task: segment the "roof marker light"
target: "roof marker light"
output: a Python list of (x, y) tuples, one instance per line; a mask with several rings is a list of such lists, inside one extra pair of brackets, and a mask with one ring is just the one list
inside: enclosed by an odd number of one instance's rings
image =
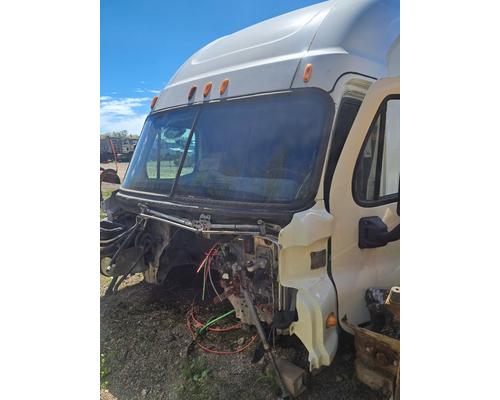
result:
[(312, 74), (312, 64), (310, 63), (308, 64), (307, 64), (304, 70), (303, 79), (303, 81), (307, 83), (310, 79)]
[(188, 100), (191, 100), (193, 97), (197, 89), (197, 86), (195, 85), (193, 85), (189, 91), (188, 96)]
[(212, 86), (212, 82), (208, 82), (205, 86), (204, 88), (204, 92), (203, 93), (204, 97), (207, 97), (211, 90)]
[(158, 99), (158, 96), (154, 96), (152, 100), (151, 99), (150, 108), (153, 109)]
[(223, 80), (220, 86), (220, 91), (219, 89), (220, 95), (223, 95), (225, 92), (227, 88), (229, 83), (229, 78), (228, 80), (227, 78)]

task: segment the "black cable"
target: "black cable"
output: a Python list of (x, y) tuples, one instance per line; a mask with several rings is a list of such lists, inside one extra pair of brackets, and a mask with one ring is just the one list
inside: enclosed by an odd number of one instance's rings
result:
[(115, 262), (118, 255), (124, 247), (128, 245), (131, 239), (140, 225), (140, 223), (136, 221), (136, 224), (131, 228), (130, 232), (125, 239), (120, 245), (119, 247), (113, 256), (110, 262), (110, 266), (111, 265)]
[(113, 289), (118, 279), (118, 276), (114, 276), (112, 279), (112, 280), (108, 286), (105, 293), (105, 296), (109, 296), (109, 295), (113, 294)]
[(113, 295), (117, 293), (119, 287), (127, 277), (131, 274), (133, 270), (137, 265), (143, 256), (151, 249), (152, 245), (152, 244), (147, 245), (144, 250), (141, 254), (132, 265), (132, 266), (128, 271), (127, 273), (121, 276), (121, 277), (116, 284), (112, 291)]
[[(138, 220), (135, 225), (131, 228), (129, 233), (123, 242), (122, 242), (112, 258), (109, 265), (112, 266), (115, 261), (118, 255), (121, 251), (130, 241), (132, 237), (135, 233), (140, 224)], [(118, 278), (118, 276), (114, 276), (107, 289), (106, 288), (105, 296), (112, 295), (110, 294), (114, 293), (114, 288), (117, 282)]]
[[(132, 266), (126, 274), (121, 276), (120, 280), (117, 283), (116, 280), (112, 281), (114, 287), (112, 288), (110, 293), (116, 294), (118, 290), (119, 287), (123, 282), (132, 272), (142, 257), (152, 248), (153, 244), (154, 243), (149, 243), (145, 248), (145, 249), (133, 264)], [(174, 232), (174, 233), (169, 239), (169, 240), (165, 248), (167, 248), (175, 237), (179, 231), (178, 230)]]

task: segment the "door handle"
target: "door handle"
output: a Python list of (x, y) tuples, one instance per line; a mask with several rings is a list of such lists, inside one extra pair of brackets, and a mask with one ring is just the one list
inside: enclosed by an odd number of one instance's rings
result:
[(370, 217), (364, 217), (359, 220), (359, 226), (358, 245), (360, 249), (382, 247), (389, 243), (400, 239), (400, 225), (398, 224), (393, 230), (389, 231), (386, 224), (377, 216)]

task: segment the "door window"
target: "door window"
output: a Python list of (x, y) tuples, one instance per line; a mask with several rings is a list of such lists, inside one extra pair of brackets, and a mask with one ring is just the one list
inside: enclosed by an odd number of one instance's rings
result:
[(346, 97), (341, 101), (338, 114), (333, 133), (333, 137), (324, 182), (324, 193), (325, 205), (329, 211), (331, 185), (335, 169), (348, 136), (361, 104), (361, 100)]
[(399, 157), (400, 147), (400, 99), (392, 97), (385, 100), (375, 118), (371, 126), (356, 165), (354, 176), (353, 189), (354, 198), (360, 205), (373, 206), (390, 203), (397, 200), (399, 189), (400, 163)]

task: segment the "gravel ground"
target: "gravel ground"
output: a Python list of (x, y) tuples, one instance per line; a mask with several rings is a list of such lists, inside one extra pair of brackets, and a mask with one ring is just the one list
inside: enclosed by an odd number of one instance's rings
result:
[[(186, 314), (190, 307), (194, 290), (173, 283), (171, 288), (160, 288), (143, 283), (141, 275), (135, 275), (124, 282), (117, 295), (104, 297), (104, 292), (110, 279), (101, 276), (101, 400), (154, 399), (275, 399), (276, 383), (264, 358), (252, 364), (257, 341), (247, 350), (236, 355), (222, 356), (205, 353), (192, 342), (192, 337), (186, 328)], [(371, 390), (356, 379), (353, 365), (354, 357), (352, 340), (344, 340), (333, 364), (316, 375), (308, 377), (307, 390), (300, 396), (299, 400), (332, 398), (339, 399), (383, 399), (382, 395)], [(205, 339), (211, 347), (227, 349), (238, 346), (251, 337), (251, 333), (239, 330), (229, 333), (208, 335)], [(288, 340), (276, 346), (278, 354), (298, 364), (304, 363), (306, 354), (301, 345)], [(207, 318), (200, 309), (200, 319)]]

